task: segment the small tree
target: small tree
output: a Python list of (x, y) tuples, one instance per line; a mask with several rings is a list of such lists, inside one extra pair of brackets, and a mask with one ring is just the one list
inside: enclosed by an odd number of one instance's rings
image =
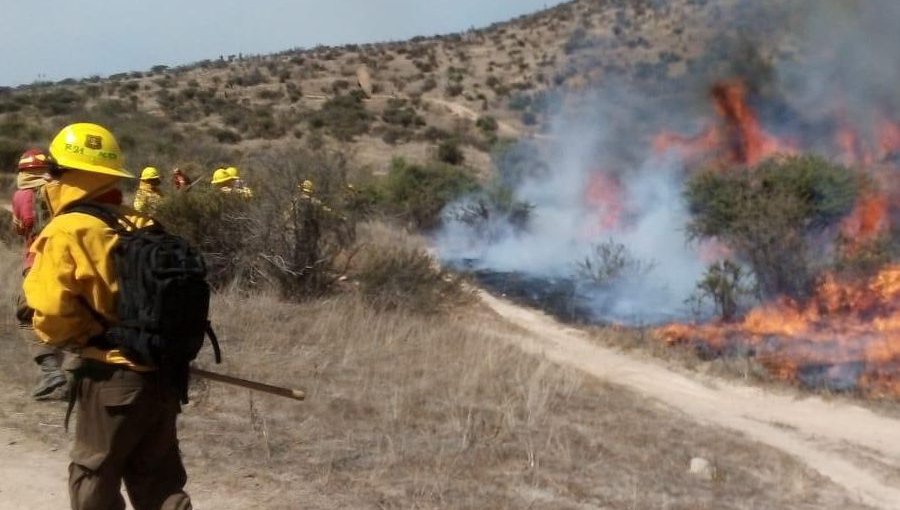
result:
[(815, 156), (795, 156), (768, 160), (755, 168), (730, 170), (726, 172), (711, 170), (700, 172), (687, 182), (686, 196), (693, 216), (687, 231), (695, 238), (714, 238), (722, 240), (735, 250), (737, 256), (751, 267), (762, 292), (767, 297), (785, 295), (796, 298), (804, 298), (812, 291), (817, 276), (829, 263), (814, 247), (813, 238), (829, 229), (849, 213), (855, 205), (862, 183), (857, 174), (844, 167)]
[(610, 240), (593, 245), (590, 254), (577, 264), (577, 275), (581, 278), (599, 286), (608, 286), (624, 279), (635, 278), (644, 276), (654, 269), (656, 263), (638, 259), (632, 255), (624, 244)]
[(711, 301), (719, 317), (725, 321), (733, 320), (739, 311), (741, 300), (753, 294), (753, 288), (749, 283), (749, 275), (742, 267), (729, 260), (723, 260), (710, 265), (707, 269), (703, 277), (697, 284), (695, 293), (689, 300), (698, 305)]

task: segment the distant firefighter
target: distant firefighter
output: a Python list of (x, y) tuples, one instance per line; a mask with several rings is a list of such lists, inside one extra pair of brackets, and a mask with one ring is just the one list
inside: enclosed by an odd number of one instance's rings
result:
[(231, 186), (234, 191), (239, 193), (248, 198), (253, 196), (253, 192), (251, 188), (247, 186), (243, 179), (242, 180), (238, 167), (230, 166), (225, 170), (228, 175), (233, 178)]
[(251, 198), (253, 194), (252, 190), (248, 187), (244, 186), (241, 181), (239, 171), (234, 166), (226, 168), (219, 168), (214, 171), (211, 182), (216, 188), (223, 193), (229, 194), (233, 193), (245, 198)]
[(181, 191), (186, 191), (192, 185), (192, 181), (181, 169), (176, 167), (172, 172), (172, 184), (175, 189)]
[[(47, 183), (47, 178), (52, 166), (52, 158), (46, 151), (39, 149), (30, 149), (21, 156), (18, 164), (17, 187), (12, 200), (13, 221), (16, 233), (22, 238), (25, 249), (23, 275), (27, 275), (33, 265), (35, 256), (30, 250), (34, 241), (52, 217), (44, 197), (43, 189)], [(59, 349), (34, 341), (32, 326), (33, 311), (27, 305), (23, 295), (17, 299), (16, 314), (22, 336), (30, 345), (32, 358), (40, 369), (40, 380), (32, 392), (32, 397), (39, 400), (63, 399), (67, 397), (67, 379), (61, 367), (63, 354)]]
[(161, 178), (158, 170), (154, 167), (145, 167), (141, 173), (139, 186), (135, 196), (133, 206), (136, 211), (146, 213), (152, 213), (156, 208), (164, 196), (160, 188), (161, 184)]

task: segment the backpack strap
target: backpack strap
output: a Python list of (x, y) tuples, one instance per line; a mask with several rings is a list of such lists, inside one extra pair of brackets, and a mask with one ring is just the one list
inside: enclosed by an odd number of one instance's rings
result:
[(107, 205), (87, 201), (85, 202), (78, 202), (69, 205), (62, 210), (59, 214), (80, 213), (86, 214), (101, 220), (117, 233), (121, 233), (136, 230), (137, 226), (132, 222), (123, 216), (119, 214)]

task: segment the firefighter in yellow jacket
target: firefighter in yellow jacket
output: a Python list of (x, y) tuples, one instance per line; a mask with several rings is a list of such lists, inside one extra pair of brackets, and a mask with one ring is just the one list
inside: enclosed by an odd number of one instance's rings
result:
[[(77, 424), (69, 471), (69, 491), (73, 510), (121, 510), (125, 508), (120, 486), (124, 482), (134, 509), (191, 509), (190, 499), (183, 490), (186, 480), (176, 433), (176, 417), (180, 410), (178, 394), (153, 368), (140, 366), (103, 340), (105, 325), (116, 324), (117, 277), (112, 252), (118, 236), (101, 220), (85, 213), (59, 213), (72, 204), (97, 201), (130, 175), (123, 167), (123, 157), (114, 136), (100, 125), (81, 123), (66, 126), (54, 139), (49, 150), (55, 162), (51, 172), (56, 178), (44, 187), (53, 218), (31, 246), (36, 259), (23, 285), (28, 305), (34, 309), (33, 326), (41, 342), (75, 351), (81, 358), (76, 387)], [(145, 226), (152, 220), (120, 205), (118, 212), (137, 227)]]
[(133, 205), (135, 211), (152, 214), (164, 196), (160, 188), (161, 184), (161, 178), (158, 170), (154, 167), (145, 167), (141, 174), (139, 186), (135, 194)]

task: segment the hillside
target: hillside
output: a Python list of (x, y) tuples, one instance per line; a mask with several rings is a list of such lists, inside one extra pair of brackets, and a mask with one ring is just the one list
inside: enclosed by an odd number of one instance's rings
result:
[[(356, 162), (375, 173), (385, 172), (396, 155), (418, 163), (432, 158), (439, 142), (454, 138), (462, 144), (466, 165), (483, 174), (490, 168), (490, 155), (497, 139), (533, 136), (548, 130), (550, 114), (563, 106), (562, 95), (613, 80), (624, 80), (636, 88), (669, 82), (673, 91), (679, 88), (679, 81), (707, 74), (711, 68), (723, 65), (721, 56), (741, 45), (736, 32), (720, 33), (710, 27), (746, 25), (752, 17), (741, 14), (740, 2), (684, 0), (665, 2), (642, 0), (596, 2), (579, 0), (530, 16), (460, 34), (367, 45), (292, 50), (266, 56), (222, 56), (179, 68), (160, 67), (112, 76), (38, 84), (0, 91), (0, 165), (7, 169), (25, 144), (43, 144), (60, 125), (72, 120), (94, 119), (109, 124), (122, 138), (132, 167), (179, 165), (203, 174), (224, 162), (239, 162), (270, 147), (296, 145), (338, 147), (353, 154)], [(356, 83), (361, 67), (371, 79), (367, 97)]]

